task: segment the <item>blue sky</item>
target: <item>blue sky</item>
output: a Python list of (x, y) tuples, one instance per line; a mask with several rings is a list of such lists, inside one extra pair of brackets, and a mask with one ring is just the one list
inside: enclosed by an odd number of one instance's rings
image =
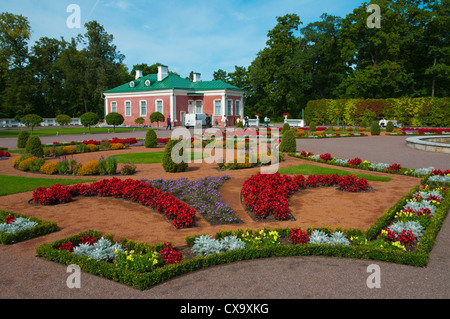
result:
[[(211, 80), (213, 72), (221, 68), (228, 72), (232, 72), (235, 65), (248, 67), (260, 50), (264, 48), (267, 38), (267, 32), (276, 25), (276, 17), (291, 13), (297, 13), (304, 25), (319, 20), (322, 13), (343, 17), (365, 2), (356, 0), (229, 0), (194, 0), (190, 1), (174, 0), (39, 0), (0, 0), (0, 11), (21, 14), (28, 18), (33, 32), (30, 45), (43, 36), (58, 38), (63, 37), (68, 40), (86, 32), (83, 26), (86, 21), (97, 20), (108, 33), (114, 35), (114, 43), (122, 54), (126, 56), (124, 63), (131, 69), (135, 64), (142, 63), (152, 64), (158, 62), (168, 65), (169, 69), (185, 77), (192, 71), (202, 73), (202, 80)], [(70, 4), (77, 4), (81, 10), (81, 28), (69, 28), (66, 23), (71, 13), (66, 10)]]

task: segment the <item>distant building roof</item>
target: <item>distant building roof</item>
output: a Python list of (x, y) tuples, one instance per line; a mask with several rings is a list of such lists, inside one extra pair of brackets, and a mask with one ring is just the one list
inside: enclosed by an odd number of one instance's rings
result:
[(168, 74), (168, 76), (161, 81), (158, 81), (158, 74), (149, 74), (149, 75), (141, 77), (125, 84), (104, 92), (102, 93), (124, 93), (141, 92), (161, 90), (181, 89), (191, 91), (195, 94), (197, 91), (218, 90), (222, 90), (227, 89), (232, 90), (243, 91), (244, 90), (222, 81), (201, 81), (195, 82), (185, 79), (173, 74)]

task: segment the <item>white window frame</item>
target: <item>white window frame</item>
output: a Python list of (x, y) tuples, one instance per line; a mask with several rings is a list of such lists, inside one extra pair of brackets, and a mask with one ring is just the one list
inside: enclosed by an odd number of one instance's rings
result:
[(193, 114), (195, 114), (195, 101), (193, 100), (189, 100), (188, 103), (188, 113)]
[(111, 101), (111, 113), (117, 113), (117, 101)]
[[(160, 112), (161, 114), (165, 114), (163, 113), (164, 109), (164, 100), (160, 99), (156, 99), (158, 100), (155, 100), (155, 112)], [(158, 102), (161, 102), (161, 111), (158, 110)]]
[[(195, 114), (202, 114), (203, 112), (203, 101), (201, 100), (195, 100), (194, 107)], [(198, 112), (197, 111), (197, 105), (198, 101), (201, 105), (200, 113)]]
[(233, 113), (233, 101), (232, 99), (228, 99), (227, 102), (227, 116), (231, 116), (235, 115)]
[[(222, 115), (222, 100), (214, 100), (214, 115), (218, 116)], [(219, 113), (215, 112), (217, 111), (217, 107), (219, 107)], [(220, 105), (216, 105), (217, 101), (219, 104)]]
[[(124, 112), (126, 117), (131, 117), (132, 111), (132, 104), (130, 100), (126, 100), (124, 103)], [(129, 114), (127, 114), (127, 103), (129, 103)]]
[[(148, 111), (147, 106), (147, 101), (145, 100), (141, 100), (140, 103), (140, 116), (142, 117), (147, 116)], [(143, 103), (145, 103), (145, 115), (142, 111)]]

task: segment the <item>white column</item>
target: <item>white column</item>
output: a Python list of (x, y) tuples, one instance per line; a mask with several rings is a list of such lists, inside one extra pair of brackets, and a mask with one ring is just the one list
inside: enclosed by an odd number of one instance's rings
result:
[(105, 97), (105, 117), (109, 114), (108, 110), (108, 106), (109, 102), (107, 97)]

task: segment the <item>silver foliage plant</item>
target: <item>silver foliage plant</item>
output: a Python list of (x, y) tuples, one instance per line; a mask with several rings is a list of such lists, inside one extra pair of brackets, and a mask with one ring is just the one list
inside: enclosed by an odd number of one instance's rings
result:
[(112, 261), (116, 257), (116, 253), (124, 251), (124, 250), (119, 243), (112, 244), (110, 241), (102, 237), (96, 242), (92, 245), (88, 243), (82, 244), (75, 247), (73, 253), (77, 255), (83, 255), (89, 258), (92, 258), (96, 260), (103, 260)]
[(241, 249), (245, 248), (246, 244), (235, 236), (228, 236), (222, 239), (216, 240), (212, 236), (208, 235), (201, 235), (195, 239), (194, 244), (190, 250), (197, 256), (203, 256), (210, 255), (230, 250)]
[(310, 238), (309, 243), (312, 244), (319, 244), (340, 245), (350, 245), (350, 242), (345, 236), (342, 232), (338, 231), (335, 232), (330, 235), (326, 234), (324, 231), (320, 230), (314, 230), (309, 237)]
[(0, 232), (7, 233), (15, 233), (19, 231), (27, 229), (32, 228), (38, 225), (39, 224), (35, 222), (30, 220), (31, 219), (21, 217), (17, 217), (15, 220), (8, 224), (4, 223), (0, 224)]
[(404, 229), (405, 231), (406, 232), (411, 231), (418, 241), (419, 240), (420, 240), (425, 230), (424, 228), (419, 222), (415, 221), (409, 221), (403, 222), (399, 221), (394, 223), (389, 227), (391, 231), (393, 231), (397, 234), (401, 234)]

